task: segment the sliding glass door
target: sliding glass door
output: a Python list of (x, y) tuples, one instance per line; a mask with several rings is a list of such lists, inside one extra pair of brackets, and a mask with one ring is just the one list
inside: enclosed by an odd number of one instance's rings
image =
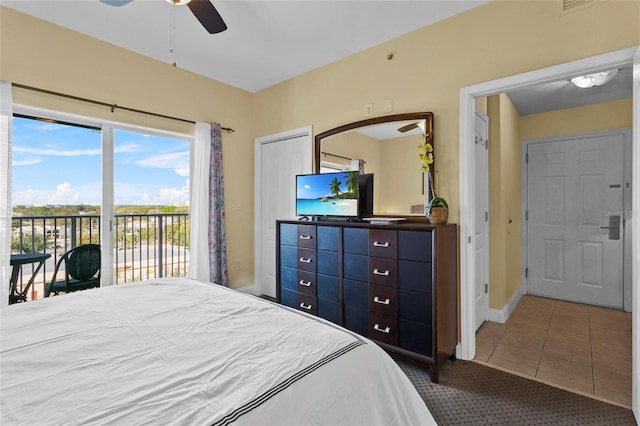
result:
[[(43, 115), (15, 115), (13, 121), (12, 166), (12, 223), (11, 254), (44, 253), (51, 255), (39, 271), (27, 296), (27, 301), (44, 295), (44, 284), (52, 279), (57, 260), (67, 251), (79, 245), (91, 243), (101, 244), (103, 260), (101, 274), (103, 285), (119, 284), (158, 277), (187, 275), (189, 262), (188, 240), (189, 226), (189, 140), (178, 135), (146, 132), (130, 129), (117, 128), (110, 124), (78, 122)], [(22, 265), (17, 284), (23, 289), (34, 271), (35, 266)]]
[(189, 142), (182, 140), (128, 131), (116, 130), (114, 134), (114, 223), (113, 233), (114, 247), (114, 284), (168, 276), (184, 276), (188, 275), (189, 255), (188, 247), (189, 221)]

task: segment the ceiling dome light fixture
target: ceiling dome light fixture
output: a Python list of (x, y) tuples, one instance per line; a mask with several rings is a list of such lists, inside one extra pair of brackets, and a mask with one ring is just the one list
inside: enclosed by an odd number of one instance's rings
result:
[(607, 83), (613, 79), (618, 73), (618, 69), (611, 70), (587, 75), (583, 76), (579, 76), (571, 79), (571, 82), (576, 86), (580, 88), (590, 88), (603, 85)]
[(169, 3), (176, 5), (184, 5), (188, 4), (191, 0), (165, 0)]

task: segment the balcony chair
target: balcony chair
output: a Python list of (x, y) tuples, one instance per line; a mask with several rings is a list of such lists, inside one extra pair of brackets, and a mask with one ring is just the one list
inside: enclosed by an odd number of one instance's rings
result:
[[(51, 293), (57, 295), (61, 292), (67, 293), (71, 292), (100, 286), (101, 246), (96, 244), (79, 245), (61, 256), (56, 265), (55, 271), (51, 283), (45, 284), (45, 297), (49, 297)], [(64, 275), (64, 279), (59, 281), (55, 281), (63, 263)]]

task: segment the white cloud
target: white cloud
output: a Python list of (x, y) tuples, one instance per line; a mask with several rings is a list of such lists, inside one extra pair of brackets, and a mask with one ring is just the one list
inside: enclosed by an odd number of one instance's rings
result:
[(66, 150), (50, 148), (45, 149), (39, 148), (33, 148), (14, 146), (12, 151), (15, 153), (21, 153), (34, 154), (56, 156), (72, 157), (75, 156), (84, 156), (101, 155), (101, 149), (86, 149), (82, 150), (78, 149), (72, 150)]
[(33, 159), (19, 160), (13, 160), (12, 162), (12, 166), (27, 166), (41, 163), (44, 161), (40, 158), (31, 158)]
[(28, 189), (24, 191), (17, 191), (12, 194), (12, 203), (15, 205), (61, 205), (78, 204), (97, 205), (101, 204), (100, 187), (99, 183), (88, 183), (79, 188), (75, 188), (67, 181), (56, 186), (56, 190)]

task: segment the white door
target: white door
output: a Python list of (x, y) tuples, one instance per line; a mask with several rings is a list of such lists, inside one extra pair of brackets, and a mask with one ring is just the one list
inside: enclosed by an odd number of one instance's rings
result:
[(275, 222), (279, 219), (295, 219), (295, 175), (312, 173), (312, 150), (311, 127), (306, 128), (258, 139), (256, 148), (260, 163), (257, 167), (256, 198), (256, 288), (257, 293), (276, 298), (276, 262), (275, 255), (276, 243), (275, 239), (276, 233)]
[(480, 111), (476, 110), (475, 119), (475, 148), (474, 152), (475, 164), (475, 225), (474, 250), (475, 261), (474, 282), (475, 312), (475, 329), (477, 330), (487, 318), (488, 304), (488, 283), (489, 279), (488, 268), (489, 237), (488, 228), (488, 117)]
[(527, 293), (536, 295), (596, 305), (623, 308), (623, 184), (624, 136), (620, 134), (584, 136), (528, 144), (527, 185)]

